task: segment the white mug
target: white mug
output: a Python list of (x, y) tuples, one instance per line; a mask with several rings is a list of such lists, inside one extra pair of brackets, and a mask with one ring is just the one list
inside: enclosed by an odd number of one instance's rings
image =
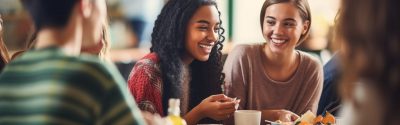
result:
[(237, 110), (236, 112), (235, 110), (234, 117), (235, 125), (260, 125), (261, 119), (261, 111), (253, 110)]

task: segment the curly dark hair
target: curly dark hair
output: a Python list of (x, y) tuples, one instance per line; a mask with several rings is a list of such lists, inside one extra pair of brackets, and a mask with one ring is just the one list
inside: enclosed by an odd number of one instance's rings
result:
[[(163, 107), (168, 107), (168, 98), (181, 98), (182, 94), (183, 74), (183, 67), (184, 65), (180, 57), (185, 53), (185, 39), (187, 26), (189, 21), (199, 7), (207, 5), (213, 5), (218, 9), (220, 25), (222, 24), (220, 16), (221, 14), (216, 4), (215, 0), (169, 0), (163, 8), (155, 23), (152, 35), (152, 46), (150, 49), (151, 52), (155, 52), (160, 58), (160, 68), (162, 72), (163, 86), (163, 92), (162, 97)], [(221, 85), (223, 84), (224, 76), (222, 70), (223, 64), (221, 60), (223, 44), (222, 44), (225, 39), (223, 35), (224, 30), (221, 26), (218, 31), (219, 36), (216, 45), (213, 47), (210, 55), (208, 61), (203, 62), (195, 60), (190, 64), (191, 79), (190, 84), (189, 109), (191, 109), (201, 102), (205, 98), (212, 94), (222, 93)], [(163, 108), (163, 112), (167, 112), (167, 108)]]

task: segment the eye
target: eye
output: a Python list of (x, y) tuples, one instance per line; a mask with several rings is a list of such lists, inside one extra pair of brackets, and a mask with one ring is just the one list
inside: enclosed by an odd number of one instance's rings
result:
[(199, 29), (201, 31), (207, 31), (208, 27), (206, 26), (200, 26), (196, 29)]
[(275, 24), (276, 22), (272, 20), (266, 20), (266, 23), (270, 26), (276, 25)]
[(296, 23), (292, 22), (285, 22), (284, 25), (286, 27), (292, 27), (296, 26)]
[(215, 27), (214, 30), (215, 34), (216, 32), (217, 34), (220, 29), (220, 27)]

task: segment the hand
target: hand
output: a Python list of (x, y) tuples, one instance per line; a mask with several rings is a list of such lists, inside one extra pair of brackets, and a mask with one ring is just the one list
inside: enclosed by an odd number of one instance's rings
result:
[(279, 120), (283, 122), (292, 122), (298, 119), (299, 117), (299, 116), (292, 112), (287, 110), (279, 109), (277, 110), (262, 110), (262, 119), (271, 120), (269, 121), (274, 121)]
[(277, 110), (278, 120), (282, 121), (283, 122), (292, 122), (298, 119), (299, 117), (298, 115), (290, 111), (286, 110)]
[(223, 94), (219, 94), (217, 95), (213, 95), (205, 99), (198, 105), (196, 106), (200, 111), (200, 115), (201, 113), (203, 117), (207, 117), (211, 118), (215, 120), (223, 120), (228, 118), (233, 115), (234, 111), (236, 111), (235, 106), (237, 104), (241, 101), (239, 100), (235, 100), (226, 96)]
[(161, 118), (159, 114), (153, 114), (149, 112), (145, 111), (142, 111), (142, 114), (145, 121), (148, 125), (162, 125), (164, 122), (162, 118)]

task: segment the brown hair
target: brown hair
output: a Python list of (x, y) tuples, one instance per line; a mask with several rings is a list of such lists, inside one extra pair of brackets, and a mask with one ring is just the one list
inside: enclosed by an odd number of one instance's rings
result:
[(398, 6), (400, 2), (395, 0), (382, 0), (378, 1), (374, 0), (342, 0), (342, 6), (336, 32), (338, 39), (342, 43), (343, 51), (342, 60), (343, 78), (341, 88), (343, 94), (346, 99), (350, 99), (354, 84), (359, 80), (363, 79), (368, 81), (368, 83), (362, 83), (368, 85), (377, 90), (383, 99), (383, 105), (386, 109), (383, 117), (385, 125), (398, 124), (400, 117), (399, 112), (400, 98), (400, 14), (400, 9)]
[(299, 11), (301, 17), (303, 21), (309, 21), (310, 26), (308, 26), (308, 28), (305, 34), (303, 35), (301, 35), (299, 42), (296, 44), (298, 45), (300, 44), (308, 37), (311, 25), (311, 14), (308, 2), (306, 1), (308, 0), (265, 0), (265, 1), (261, 9), (260, 16), (260, 23), (262, 31), (263, 29), (263, 24), (265, 17), (265, 12), (268, 7), (274, 4), (283, 3), (291, 3), (297, 7)]
[(3, 31), (2, 31), (4, 27), (3, 26), (3, 21), (1, 17), (1, 13), (0, 15), (0, 28), (1, 26), (0, 33), (0, 50), (1, 62), (2, 60), (5, 64), (9, 62), (10, 58), (9, 55), (8, 50), (4, 42), (3, 43), (2, 35)]

